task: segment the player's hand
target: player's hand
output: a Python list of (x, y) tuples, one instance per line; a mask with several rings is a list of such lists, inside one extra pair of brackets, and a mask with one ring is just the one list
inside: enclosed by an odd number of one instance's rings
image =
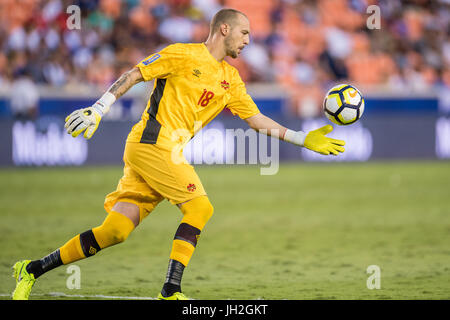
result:
[(304, 143), (304, 147), (324, 155), (330, 155), (328, 154), (338, 155), (340, 151), (341, 153), (345, 151), (344, 146), (346, 141), (331, 138), (324, 136), (329, 133), (334, 129), (331, 125), (327, 125), (316, 130), (310, 131), (306, 136)]
[(80, 109), (76, 110), (65, 118), (65, 128), (68, 134), (71, 134), (74, 138), (84, 131), (84, 138), (90, 139), (94, 133), (97, 129), (102, 117), (101, 111), (100, 111), (93, 107), (87, 107), (89, 108)]

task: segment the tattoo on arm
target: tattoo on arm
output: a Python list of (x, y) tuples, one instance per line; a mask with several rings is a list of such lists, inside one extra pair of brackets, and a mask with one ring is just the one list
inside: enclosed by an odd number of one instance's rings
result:
[(131, 87), (140, 82), (144, 80), (143, 79), (139, 69), (135, 68), (131, 70), (126, 72), (120, 76), (118, 80), (114, 82), (108, 90), (111, 93), (118, 99), (130, 89)]

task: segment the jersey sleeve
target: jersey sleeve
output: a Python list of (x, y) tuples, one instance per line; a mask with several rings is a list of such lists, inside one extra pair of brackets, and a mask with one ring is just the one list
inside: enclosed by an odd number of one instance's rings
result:
[(245, 119), (260, 113), (258, 108), (249, 94), (247, 93), (245, 85), (241, 78), (236, 70), (233, 78), (234, 80), (230, 88), (231, 98), (226, 106), (234, 115), (238, 115), (241, 119)]
[(135, 66), (140, 70), (143, 77), (145, 81), (149, 81), (156, 78), (166, 78), (170, 76), (175, 74), (180, 67), (184, 64), (184, 60), (186, 59), (186, 55), (180, 45), (181, 44), (174, 44), (166, 47), (157, 53), (150, 55)]

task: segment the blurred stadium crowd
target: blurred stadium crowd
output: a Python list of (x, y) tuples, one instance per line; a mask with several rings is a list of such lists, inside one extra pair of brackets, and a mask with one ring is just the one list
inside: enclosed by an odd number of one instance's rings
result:
[[(446, 0), (381, 0), (377, 1), (363, 0), (97, 0), (0, 0), (0, 86), (4, 88), (14, 85), (15, 79), (26, 77), (39, 84), (46, 84), (65, 89), (82, 86), (97, 87), (103, 91), (122, 73), (147, 56), (172, 42), (201, 42), (207, 39), (210, 18), (222, 7), (231, 7), (245, 12), (251, 21), (251, 44), (245, 49), (239, 59), (228, 61), (239, 69), (244, 82), (278, 82), (289, 95), (291, 110), (300, 117), (314, 116), (319, 112), (325, 92), (336, 82), (349, 82), (361, 88), (380, 88), (384, 91), (428, 92), (433, 91), (450, 92), (450, 1)], [(81, 29), (68, 30), (66, 8), (74, 3), (81, 8)], [(381, 29), (369, 30), (366, 23), (370, 15), (365, 9), (373, 3), (381, 8)]]

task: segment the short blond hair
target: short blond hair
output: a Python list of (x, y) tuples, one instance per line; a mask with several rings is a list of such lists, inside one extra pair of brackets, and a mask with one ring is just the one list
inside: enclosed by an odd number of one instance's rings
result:
[(236, 22), (238, 15), (242, 15), (248, 19), (246, 15), (242, 12), (234, 9), (228, 8), (226, 9), (222, 9), (215, 14), (211, 21), (210, 26), (210, 33), (213, 34), (217, 32), (220, 28), (221, 25), (225, 23), (229, 25), (232, 29), (233, 28)]

